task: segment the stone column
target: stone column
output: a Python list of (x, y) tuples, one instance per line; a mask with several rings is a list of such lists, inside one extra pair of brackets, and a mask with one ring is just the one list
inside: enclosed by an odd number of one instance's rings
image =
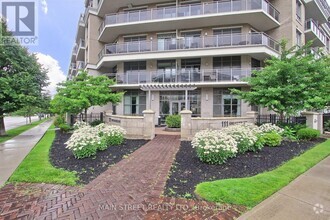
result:
[(144, 120), (144, 129), (143, 133), (144, 137), (146, 140), (150, 140), (154, 139), (155, 135), (155, 112), (151, 110), (145, 110), (144, 112), (143, 110)]
[(192, 115), (192, 111), (186, 110), (184, 110), (180, 112), (181, 118), (181, 140), (191, 140), (192, 136), (192, 123), (191, 119)]
[(254, 119), (254, 123), (256, 123), (257, 122), (258, 112), (252, 111), (249, 112), (248, 113), (247, 111), (246, 116)]
[(307, 127), (312, 128), (318, 130), (322, 133), (323, 133), (323, 117), (322, 113), (312, 112), (305, 112), (301, 113), (301, 115), (306, 117), (307, 121), (306, 122)]

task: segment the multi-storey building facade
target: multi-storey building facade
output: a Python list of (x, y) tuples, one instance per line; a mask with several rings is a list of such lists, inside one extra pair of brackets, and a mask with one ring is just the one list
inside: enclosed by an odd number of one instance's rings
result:
[(143, 110), (152, 108), (156, 113), (156, 117), (164, 118), (168, 115), (178, 113), (184, 109), (190, 109), (194, 116), (209, 117), (226, 117), (245, 116), (246, 112), (256, 109), (230, 93), (230, 88), (249, 89), (248, 85), (241, 79), (251, 75), (252, 70), (264, 67), (264, 60), (272, 56), (278, 56), (280, 52), (279, 40), (288, 39), (288, 46), (301, 45), (312, 39), (314, 48), (323, 48), (324, 53), (329, 53), (330, 26), (328, 22), (330, 15), (330, 10), (326, 0), (288, 0), (284, 1), (272, 0), (173, 0), (123, 0), (119, 1), (101, 0), (85, 0), (86, 10), (79, 20), (76, 41), (72, 54), (68, 78), (72, 78), (82, 69), (86, 69), (91, 75), (99, 75), (104, 74), (115, 79), (116, 84), (112, 89), (126, 92), (122, 103), (116, 106), (106, 106), (97, 110), (112, 111), (116, 114), (127, 115), (141, 115)]

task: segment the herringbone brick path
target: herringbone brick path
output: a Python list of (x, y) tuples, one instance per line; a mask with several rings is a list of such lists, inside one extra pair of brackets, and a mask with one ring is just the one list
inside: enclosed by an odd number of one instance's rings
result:
[(83, 188), (58, 186), (42, 184), (32, 184), (8, 185), (0, 191), (0, 219), (111, 219), (196, 219), (232, 219), (240, 215), (241, 210), (240, 207), (225, 207), (225, 210), (216, 208), (215, 204), (198, 201), (161, 197), (167, 178), (170, 168), (180, 144), (179, 136), (172, 136), (158, 135), (154, 140), (148, 143), (136, 151), (127, 159), (123, 160), (109, 169)]

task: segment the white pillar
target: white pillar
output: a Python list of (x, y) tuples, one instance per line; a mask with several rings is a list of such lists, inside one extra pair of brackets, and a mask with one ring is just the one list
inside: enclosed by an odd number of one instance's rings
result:
[(322, 113), (312, 112), (304, 112), (300, 114), (304, 116), (307, 118), (306, 125), (310, 128), (312, 128), (318, 130), (322, 133), (323, 133), (323, 117)]

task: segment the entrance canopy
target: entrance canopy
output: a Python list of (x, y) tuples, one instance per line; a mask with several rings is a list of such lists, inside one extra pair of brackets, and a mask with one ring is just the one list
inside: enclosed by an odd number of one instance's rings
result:
[(179, 84), (177, 83), (173, 84), (170, 83), (166, 84), (144, 84), (140, 86), (141, 90), (144, 91), (191, 91), (197, 89), (197, 87), (193, 84)]
[(151, 108), (151, 91), (185, 91), (185, 106), (188, 107), (188, 91), (192, 91), (197, 89), (197, 87), (193, 84), (179, 84), (177, 83), (173, 84), (169, 83), (167, 84), (144, 84), (140, 86), (140, 89), (143, 91), (148, 91), (149, 107), (150, 110)]

